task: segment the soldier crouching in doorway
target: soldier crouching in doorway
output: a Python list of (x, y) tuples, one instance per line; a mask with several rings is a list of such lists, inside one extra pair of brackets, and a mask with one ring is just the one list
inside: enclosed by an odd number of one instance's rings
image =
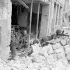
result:
[(16, 43), (15, 38), (16, 40), (14, 30), (12, 28), (11, 35), (11, 41), (10, 45), (11, 57), (10, 56), (9, 60), (13, 59), (13, 61), (16, 55), (16, 45), (15, 41)]

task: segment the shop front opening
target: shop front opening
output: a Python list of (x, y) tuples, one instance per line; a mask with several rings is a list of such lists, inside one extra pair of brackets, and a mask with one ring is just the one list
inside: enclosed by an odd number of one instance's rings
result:
[(30, 4), (30, 8), (28, 5), (29, 8), (25, 7), (26, 5), (23, 3), (25, 6), (21, 5), (19, 1), (19, 3), (16, 3), (12, 2), (12, 14), (11, 21), (12, 19), (11, 26), (11, 39), (10, 48), (12, 56), (13, 59), (17, 53), (15, 52), (20, 51), (21, 51), (29, 47), (30, 47), (31, 39), (35, 39), (34, 40), (38, 38), (40, 24), (41, 18), (41, 13), (39, 13), (40, 11), (40, 2), (37, 9), (37, 10), (36, 14), (33, 10), (33, 4), (32, 6), (33, 3), (32, 2), (28, 4)]

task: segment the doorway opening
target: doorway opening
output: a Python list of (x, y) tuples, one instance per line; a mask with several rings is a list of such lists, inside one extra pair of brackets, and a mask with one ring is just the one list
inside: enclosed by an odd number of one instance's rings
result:
[[(37, 18), (38, 16), (37, 17), (38, 13), (37, 15), (38, 9), (37, 12), (34, 12), (32, 9), (32, 13), (31, 26), (31, 32), (30, 39), (29, 38), (29, 34), (30, 28), (29, 30), (30, 22), (30, 11), (31, 13), (30, 8), (28, 5), (29, 9), (27, 9), (22, 5), (21, 4), (12, 2), (12, 14), (11, 21), (12, 19), (11, 28), (11, 39), (10, 48), (12, 56), (13, 56), (13, 58), (16, 53), (16, 51), (20, 51), (25, 49), (29, 47), (29, 40), (33, 39), (37, 38), (36, 37), (36, 35), (37, 29), (36, 31), (37, 27), (37, 20), (38, 22)], [(41, 16), (41, 13), (39, 13), (39, 18), (38, 27), (38, 31), (40, 27)], [(29, 3), (30, 5), (32, 4), (30, 3)]]

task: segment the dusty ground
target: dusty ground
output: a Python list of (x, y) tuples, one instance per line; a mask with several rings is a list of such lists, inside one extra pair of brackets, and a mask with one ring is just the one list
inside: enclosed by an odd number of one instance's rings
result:
[[(70, 62), (69, 64), (70, 56), (70, 46), (69, 39), (67, 38), (59, 38), (61, 39), (52, 40), (51, 42), (55, 43), (53, 45), (51, 44), (45, 45), (42, 47), (41, 48), (40, 44), (36, 44), (32, 45), (33, 50), (33, 54), (32, 52), (31, 56), (22, 57), (24, 56), (22, 55), (20, 58), (18, 55), (19, 54), (21, 54), (20, 51), (15, 58), (15, 60), (10, 60), (12, 61), (4, 62), (1, 58), (0, 61), (0, 70), (70, 70)], [(23, 51), (22, 53), (23, 54)]]

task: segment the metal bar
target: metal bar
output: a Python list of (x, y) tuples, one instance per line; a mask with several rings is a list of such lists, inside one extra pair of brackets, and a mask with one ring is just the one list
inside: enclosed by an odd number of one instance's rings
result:
[(30, 47), (30, 42), (31, 30), (31, 26), (32, 20), (32, 16), (33, 4), (33, 0), (31, 2), (31, 4), (30, 15), (30, 20), (29, 31), (29, 45)]
[(36, 40), (38, 36), (38, 31), (39, 19), (40, 7), (40, 2), (38, 2), (38, 8), (37, 19), (37, 24), (36, 35)]

